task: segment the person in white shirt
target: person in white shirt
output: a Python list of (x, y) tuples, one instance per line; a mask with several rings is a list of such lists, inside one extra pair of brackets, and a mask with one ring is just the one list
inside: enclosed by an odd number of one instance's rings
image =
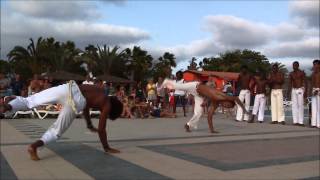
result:
[[(185, 109), (186, 102), (186, 98), (185, 96), (186, 92), (182, 90), (176, 89), (174, 92), (174, 100), (173, 113), (176, 113), (176, 107), (178, 103), (178, 101), (181, 106), (182, 106), (183, 110), (184, 117), (186, 117), (186, 107)], [(177, 77), (176, 82), (178, 84), (183, 84), (185, 82), (183, 78), (183, 74), (182, 71), (178, 71), (176, 74), (176, 79)]]
[(86, 80), (82, 82), (82, 84), (93, 85), (94, 85), (94, 81), (92, 79), (88, 74), (86, 77)]
[(158, 77), (158, 80), (156, 84), (157, 100), (157, 107), (163, 107), (165, 99), (166, 91), (165, 93), (165, 88), (162, 87), (163, 79), (162, 77)]
[(245, 108), (243, 104), (239, 99), (238, 97), (230, 96), (227, 95), (218, 90), (210, 88), (210, 87), (197, 81), (180, 84), (173, 80), (167, 79), (165, 79), (162, 85), (164, 87), (171, 89), (186, 91), (188, 93), (192, 94), (194, 97), (195, 105), (194, 110), (194, 114), (190, 120), (186, 123), (184, 127), (187, 132), (191, 132), (191, 128), (197, 129), (198, 123), (203, 113), (203, 109), (201, 106), (205, 97), (211, 100), (212, 104), (208, 113), (208, 125), (211, 133), (215, 133), (218, 132), (214, 130), (212, 120), (214, 111), (215, 111), (219, 104), (227, 108), (231, 108), (235, 106), (235, 104), (238, 104), (242, 109), (245, 114), (249, 114), (249, 113)]

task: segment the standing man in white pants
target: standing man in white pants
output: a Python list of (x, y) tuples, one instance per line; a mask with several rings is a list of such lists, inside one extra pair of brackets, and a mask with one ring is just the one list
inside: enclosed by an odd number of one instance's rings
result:
[(295, 61), (294, 63), (293, 61), (293, 71), (290, 73), (289, 78), (289, 84), (287, 97), (289, 97), (290, 90), (291, 88), (292, 111), (293, 121), (293, 125), (304, 126), (304, 98), (306, 97), (305, 88), (305, 73), (301, 70), (299, 68), (299, 62)]
[[(176, 89), (174, 92), (174, 100), (173, 113), (176, 113), (176, 107), (178, 103), (178, 100), (181, 105), (182, 105), (184, 117), (186, 117), (186, 107), (185, 109), (186, 103), (186, 98), (185, 96), (186, 92), (181, 90)], [(176, 71), (176, 83), (181, 84), (185, 83), (185, 80), (183, 78), (183, 73), (182, 71), (178, 71), (177, 73)]]
[[(108, 97), (104, 95), (104, 89), (90, 85), (82, 85), (78, 86), (74, 81), (69, 81), (71, 82), (56, 87), (50, 88), (25, 98), (20, 96), (10, 98), (14, 99), (0, 106), (0, 114), (9, 111), (28, 110), (43, 104), (53, 104), (57, 103), (62, 104), (63, 107), (56, 121), (49, 128), (41, 138), (28, 147), (28, 151), (32, 160), (40, 160), (37, 153), (37, 149), (60, 138), (64, 132), (68, 129), (75, 118), (78, 112), (82, 111), (86, 121), (87, 128), (94, 132), (98, 132), (100, 140), (104, 148), (105, 152), (118, 153), (119, 151), (110, 147), (107, 140), (106, 131), (106, 119), (109, 118), (113, 120), (119, 117), (122, 112), (123, 106), (121, 102), (114, 97)], [(98, 128), (97, 130), (92, 124), (89, 113), (89, 108), (98, 108), (101, 112)]]
[(253, 84), (255, 91), (256, 96), (255, 94), (254, 104), (252, 112), (252, 116), (253, 115), (249, 123), (253, 123), (256, 116), (258, 115), (258, 120), (261, 124), (264, 120), (264, 116), (266, 100), (266, 89), (267, 81), (265, 77), (266, 76), (261, 73), (263, 72), (258, 72), (255, 78), (254, 79), (254, 84)]
[(271, 88), (271, 112), (272, 120), (271, 124), (280, 124), (285, 125), (285, 118), (283, 104), (283, 92), (282, 87), (284, 83), (284, 74), (281, 72), (279, 70), (278, 64), (273, 64), (272, 67), (272, 71), (268, 79), (268, 83), (270, 84)]
[(314, 64), (313, 68), (313, 72), (311, 77), (312, 79), (312, 109), (311, 122), (311, 126), (315, 128), (320, 128), (320, 60), (315, 60), (313, 64)]
[[(242, 103), (244, 102), (246, 111), (249, 111), (250, 105), (250, 94), (249, 85), (252, 78), (248, 71), (248, 67), (245, 65), (244, 64), (241, 68), (241, 72), (238, 78), (238, 82), (240, 83), (240, 87), (241, 89), (239, 94), (239, 98)], [(243, 121), (241, 120), (247, 121), (249, 120), (249, 116), (248, 114), (244, 114), (242, 109), (238, 104), (237, 107), (236, 121)]]
[(202, 104), (205, 97), (211, 100), (212, 104), (208, 113), (208, 125), (211, 133), (215, 133), (218, 132), (214, 130), (212, 120), (213, 114), (219, 104), (227, 108), (231, 108), (235, 106), (236, 103), (239, 104), (243, 111), (247, 114), (249, 114), (249, 112), (245, 110), (245, 108), (243, 104), (239, 99), (238, 97), (230, 96), (227, 95), (215, 89), (213, 89), (206, 85), (199, 82), (191, 82), (180, 84), (173, 80), (166, 79), (163, 83), (162, 85), (167, 88), (169, 89), (182, 90), (193, 95), (195, 103), (194, 108), (194, 114), (190, 120), (185, 124), (185, 129), (187, 132), (191, 132), (191, 128), (197, 129), (197, 126), (201, 116), (203, 112), (203, 109), (201, 105)]

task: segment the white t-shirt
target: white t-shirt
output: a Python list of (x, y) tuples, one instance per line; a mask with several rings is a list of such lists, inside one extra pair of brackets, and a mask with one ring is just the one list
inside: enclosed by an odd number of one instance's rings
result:
[[(174, 95), (184, 96), (186, 93), (185, 91), (179, 90), (175, 90), (174, 93)], [(176, 80), (177, 84), (183, 84), (184, 83), (184, 79), (180, 79), (182, 80), (177, 81), (179, 80)]]
[(88, 81), (86, 80), (82, 82), (82, 84), (93, 85), (94, 85), (94, 82), (92, 81)]

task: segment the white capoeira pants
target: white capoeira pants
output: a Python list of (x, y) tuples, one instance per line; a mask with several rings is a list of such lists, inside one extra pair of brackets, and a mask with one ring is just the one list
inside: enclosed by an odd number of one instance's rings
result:
[[(241, 90), (239, 94), (239, 100), (242, 102), (244, 102), (245, 108), (249, 113), (250, 103), (250, 91), (248, 90)], [(240, 107), (237, 103), (237, 109), (236, 120), (241, 121), (242, 121), (243, 113), (244, 115), (244, 120), (247, 121), (249, 120), (249, 116), (248, 114), (244, 114), (242, 109), (241, 106)]]
[(255, 98), (254, 103), (252, 114), (255, 115), (259, 114), (258, 115), (258, 121), (261, 121), (261, 123), (264, 119), (264, 114), (266, 101), (265, 94), (256, 94)]
[(292, 109), (293, 123), (296, 124), (305, 124), (303, 123), (304, 121), (304, 88), (293, 88), (291, 93), (292, 105)]
[[(312, 113), (311, 122), (311, 126), (315, 126), (319, 128), (320, 128), (320, 95), (318, 92), (318, 95), (314, 96), (312, 96)], [(313, 88), (313, 92), (318, 91), (320, 91), (320, 88)]]
[(203, 102), (204, 98), (199, 95), (197, 91), (197, 87), (199, 83), (199, 82), (178, 83), (176, 83), (176, 81), (166, 79), (163, 83), (163, 86), (168, 88), (171, 89), (179, 90), (184, 91), (193, 95), (195, 104), (194, 105), (194, 113), (192, 117), (187, 123), (188, 126), (192, 128), (197, 129), (198, 123), (203, 113), (203, 109), (201, 105)]
[(57, 119), (52, 126), (49, 127), (49, 128), (41, 138), (44, 143), (47, 144), (58, 139), (69, 127), (73, 121), (76, 116), (76, 113), (82, 111), (86, 105), (86, 101), (79, 88), (75, 82), (69, 82), (72, 84), (64, 84), (56, 87), (50, 88), (30, 96), (26, 98), (18, 96), (13, 100), (9, 102), (12, 108), (13, 112), (20, 110), (26, 110), (31, 109), (44, 104), (53, 104), (57, 103), (62, 104), (63, 107), (59, 114)]
[(272, 89), (271, 92), (271, 110), (272, 122), (283, 122), (285, 120), (283, 104), (283, 94), (282, 89)]

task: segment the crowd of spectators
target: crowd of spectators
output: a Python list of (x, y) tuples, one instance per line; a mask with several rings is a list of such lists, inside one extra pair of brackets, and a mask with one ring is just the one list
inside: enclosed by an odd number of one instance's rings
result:
[[(191, 95), (186, 94), (182, 91), (177, 91), (165, 89), (161, 87), (164, 77), (159, 77), (155, 82), (151, 77), (145, 85), (141, 82), (122, 84), (114, 82), (106, 82), (100, 79), (97, 79), (88, 75), (85, 80), (78, 83), (99, 86), (104, 90), (106, 96), (116, 96), (125, 105), (121, 116), (124, 118), (129, 118), (166, 117), (176, 117), (176, 107), (179, 106), (183, 109), (183, 115), (186, 116), (186, 112), (189, 106), (193, 105), (193, 99)], [(54, 86), (56, 86), (65, 83), (65, 81), (58, 81), (49, 76), (41, 76), (37, 74), (34, 74), (32, 79), (27, 80), (23, 80), (19, 74), (7, 75), (0, 73), (0, 98), (13, 95), (26, 97), (33, 94)], [(184, 83), (182, 72), (179, 70), (174, 78), (180, 83)], [(204, 102), (204, 108), (206, 105)]]

